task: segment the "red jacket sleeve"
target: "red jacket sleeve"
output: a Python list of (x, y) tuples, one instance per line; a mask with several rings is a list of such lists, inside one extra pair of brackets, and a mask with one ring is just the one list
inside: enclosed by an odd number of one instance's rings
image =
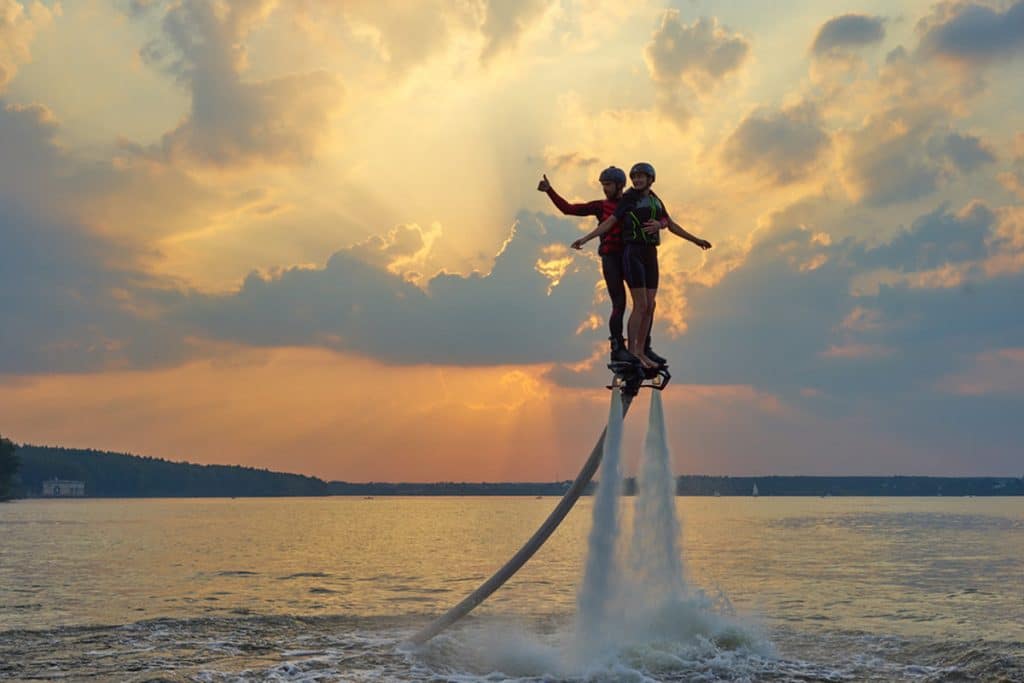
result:
[(593, 201), (582, 204), (573, 204), (568, 202), (550, 187), (547, 191), (548, 196), (558, 209), (565, 215), (584, 216), (593, 216), (600, 218), (602, 210), (602, 202), (598, 200)]

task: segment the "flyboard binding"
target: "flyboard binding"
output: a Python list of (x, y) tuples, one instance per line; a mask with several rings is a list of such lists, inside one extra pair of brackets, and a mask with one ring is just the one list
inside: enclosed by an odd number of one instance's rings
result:
[(638, 363), (628, 362), (612, 362), (607, 366), (613, 373), (612, 385), (607, 385), (607, 389), (620, 388), (624, 395), (635, 396), (641, 388), (650, 388), (662, 391), (669, 383), (671, 379), (667, 364), (654, 368), (645, 368)]

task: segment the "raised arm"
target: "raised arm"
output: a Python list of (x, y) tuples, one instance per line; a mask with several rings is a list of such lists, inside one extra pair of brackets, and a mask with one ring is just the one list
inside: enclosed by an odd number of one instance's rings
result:
[(537, 189), (546, 193), (559, 211), (565, 215), (582, 216), (600, 216), (600, 202), (591, 202), (580, 204), (570, 203), (563, 198), (554, 190), (545, 174), (539, 183)]

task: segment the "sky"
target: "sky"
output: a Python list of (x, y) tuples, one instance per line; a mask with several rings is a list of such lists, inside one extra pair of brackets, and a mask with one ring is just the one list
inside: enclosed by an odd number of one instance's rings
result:
[[(16, 442), (112, 450), (201, 463), (241, 464), (351, 481), (543, 481), (574, 478), (607, 416), (608, 302), (593, 244), (578, 253), (567, 247), (595, 222), (561, 215), (536, 185), (542, 174), (570, 201), (600, 199), (599, 170), (647, 160), (657, 168), (656, 189), (679, 224), (715, 245), (708, 253), (670, 235), (663, 242), (653, 348), (670, 361), (674, 379), (663, 395), (675, 470), (679, 474), (933, 475), (1022, 476), (1024, 463), (1024, 0), (792, 2), (747, 1), (461, 0), (0, 0), (0, 433)], [(627, 421), (626, 474), (634, 474), (649, 401), (643, 394)]]

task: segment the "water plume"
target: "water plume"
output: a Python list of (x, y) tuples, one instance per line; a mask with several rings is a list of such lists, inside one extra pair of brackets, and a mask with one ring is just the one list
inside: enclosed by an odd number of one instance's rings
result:
[(630, 557), (637, 590), (644, 592), (643, 599), (650, 606), (680, 599), (685, 596), (685, 583), (680, 544), (681, 527), (676, 511), (676, 491), (666, 433), (661, 393), (654, 391), (652, 395), (643, 459), (637, 481), (637, 489), (634, 501), (634, 524)]
[(620, 529), (619, 505), (622, 485), (621, 464), (621, 450), (623, 423), (621, 392), (616, 388), (612, 394), (603, 452), (602, 469), (593, 508), (593, 517), (583, 581), (577, 597), (577, 637), (583, 656), (599, 651), (608, 636), (610, 608), (616, 595), (617, 580), (622, 574), (616, 551)]

